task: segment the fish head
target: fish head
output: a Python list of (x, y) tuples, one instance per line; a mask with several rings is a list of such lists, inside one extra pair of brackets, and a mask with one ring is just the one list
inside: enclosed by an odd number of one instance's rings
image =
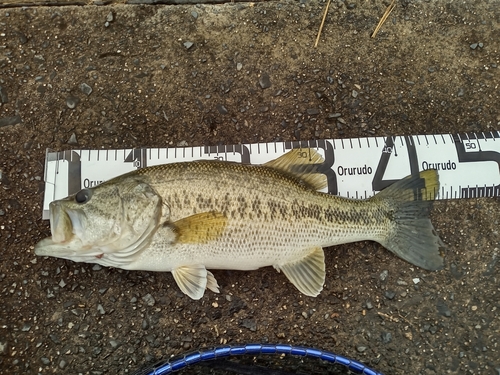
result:
[(98, 263), (103, 265), (124, 268), (134, 259), (134, 255), (147, 246), (161, 220), (162, 214), (162, 202), (161, 198), (152, 187), (135, 176), (129, 177), (114, 179), (93, 188), (84, 188), (77, 193), (66, 198), (51, 202), (49, 207), (50, 225), (52, 236), (41, 241), (35, 246), (35, 253), (40, 256), (52, 256), (80, 262)]

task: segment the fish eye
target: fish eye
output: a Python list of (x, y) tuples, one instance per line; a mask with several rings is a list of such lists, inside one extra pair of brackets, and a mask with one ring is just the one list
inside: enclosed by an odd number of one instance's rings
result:
[(76, 202), (81, 204), (85, 203), (89, 201), (91, 197), (91, 190), (87, 189), (81, 189), (75, 196), (75, 200)]

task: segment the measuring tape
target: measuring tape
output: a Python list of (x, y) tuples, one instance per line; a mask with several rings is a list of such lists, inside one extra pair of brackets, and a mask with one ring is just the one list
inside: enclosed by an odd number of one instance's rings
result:
[(279, 157), (291, 149), (302, 148), (315, 148), (324, 158), (324, 162), (316, 169), (327, 176), (328, 185), (324, 192), (350, 198), (365, 199), (405, 176), (427, 169), (438, 169), (440, 178), (441, 188), (437, 199), (449, 199), (500, 196), (500, 131), (478, 133), (399, 136), (317, 140), (174, 148), (146, 148), (111, 150), (75, 150), (55, 152), (47, 149), (45, 168), (45, 191), (43, 211), (43, 218), (48, 219), (50, 202), (78, 192), (82, 188), (93, 187), (106, 180), (137, 169), (160, 164), (205, 159), (217, 159), (252, 164), (261, 164)]

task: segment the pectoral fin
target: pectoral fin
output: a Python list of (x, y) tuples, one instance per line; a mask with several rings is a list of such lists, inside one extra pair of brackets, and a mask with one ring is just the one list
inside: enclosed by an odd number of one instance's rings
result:
[(214, 292), (219, 293), (218, 285), (216, 280), (211, 272), (206, 270), (206, 268), (202, 265), (195, 265), (193, 266), (186, 266), (180, 267), (172, 271), (173, 276), (177, 284), (183, 293), (184, 293), (194, 300), (198, 300), (203, 297), (205, 289), (208, 288)]
[(176, 242), (181, 243), (205, 243), (218, 238), (222, 235), (227, 223), (227, 218), (223, 213), (212, 211), (197, 214), (181, 219), (171, 224), (173, 229), (177, 236)]
[(301, 259), (283, 265), (275, 266), (278, 270), (282, 270), (287, 277), (295, 286), (302, 293), (309, 296), (315, 297), (322, 291), (325, 278), (324, 250), (320, 247), (312, 249), (311, 253)]

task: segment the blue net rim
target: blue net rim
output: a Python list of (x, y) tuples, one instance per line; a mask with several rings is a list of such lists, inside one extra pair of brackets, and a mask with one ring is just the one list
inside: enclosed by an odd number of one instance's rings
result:
[(250, 355), (288, 355), (315, 358), (320, 359), (330, 363), (343, 366), (347, 369), (356, 374), (369, 375), (383, 375), (382, 373), (370, 368), (361, 362), (330, 352), (314, 348), (284, 344), (241, 344), (221, 346), (210, 349), (201, 349), (197, 351), (189, 353), (180, 358), (160, 362), (136, 374), (147, 375), (164, 375), (172, 373), (202, 362), (235, 356)]

